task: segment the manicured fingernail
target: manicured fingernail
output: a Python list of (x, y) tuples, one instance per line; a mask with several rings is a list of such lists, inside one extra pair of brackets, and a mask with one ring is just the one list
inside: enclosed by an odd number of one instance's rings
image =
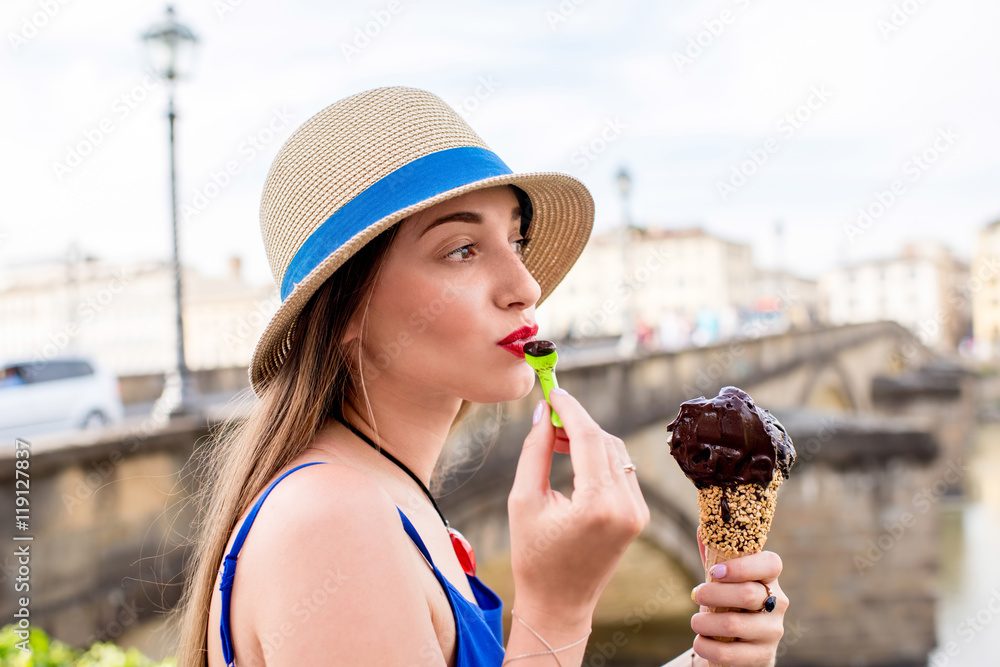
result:
[(691, 600), (697, 604), (696, 596), (696, 592), (698, 588), (701, 584), (700, 584), (691, 589)]
[(725, 564), (720, 564), (715, 565), (710, 568), (709, 573), (713, 578), (721, 578), (725, 577), (727, 572), (727, 568)]
[(565, 395), (569, 393), (564, 389), (560, 387), (556, 387), (551, 389), (549, 393), (550, 395), (554, 393), (559, 394)]
[(537, 424), (540, 420), (542, 416), (543, 412), (543, 406), (544, 400), (540, 399), (534, 411), (532, 419), (533, 420), (533, 424)]

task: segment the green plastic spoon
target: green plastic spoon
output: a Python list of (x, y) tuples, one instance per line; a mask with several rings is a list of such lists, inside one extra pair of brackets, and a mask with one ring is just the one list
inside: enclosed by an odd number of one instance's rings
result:
[[(541, 383), (545, 400), (551, 405), (549, 394), (550, 390), (558, 386), (554, 370), (558, 357), (555, 344), (551, 341), (535, 339), (524, 344), (525, 360), (537, 373)], [(556, 427), (562, 427), (561, 421), (553, 408), (551, 412), (551, 422)]]

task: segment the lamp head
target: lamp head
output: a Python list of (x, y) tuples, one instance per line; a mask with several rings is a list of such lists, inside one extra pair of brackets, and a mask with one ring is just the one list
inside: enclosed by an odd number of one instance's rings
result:
[(168, 5), (166, 9), (166, 18), (149, 29), (142, 36), (151, 64), (159, 76), (170, 81), (184, 77), (190, 68), (197, 39), (190, 29), (177, 21), (173, 7)]

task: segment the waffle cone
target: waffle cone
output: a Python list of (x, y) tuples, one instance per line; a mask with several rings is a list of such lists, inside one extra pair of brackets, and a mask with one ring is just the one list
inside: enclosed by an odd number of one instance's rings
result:
[(699, 534), (704, 544), (718, 551), (744, 554), (757, 553), (763, 549), (776, 507), (777, 491), (783, 479), (780, 473), (776, 473), (766, 489), (754, 484), (740, 484), (731, 489), (723, 487), (710, 487), (699, 489), (698, 496), (700, 526)]
[[(709, 572), (714, 565), (742, 556), (760, 552), (763, 548), (772, 521), (776, 503), (777, 490), (784, 478), (777, 472), (774, 478), (765, 490), (754, 484), (737, 485), (733, 490), (715, 486), (699, 490), (699, 505), (700, 523), (698, 529), (699, 537), (705, 549), (705, 583), (714, 581)], [(746, 611), (738, 608), (709, 607), (710, 612)], [(733, 637), (710, 637), (721, 642), (733, 642)], [(710, 667), (727, 667), (716, 663), (710, 662)]]

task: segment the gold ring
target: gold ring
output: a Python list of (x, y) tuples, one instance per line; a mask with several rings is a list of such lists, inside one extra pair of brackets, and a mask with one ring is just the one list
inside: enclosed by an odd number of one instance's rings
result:
[(766, 598), (761, 609), (757, 610), (757, 613), (765, 612), (770, 613), (774, 611), (777, 602), (776, 597), (772, 594), (768, 585), (763, 582), (757, 581), (766, 588)]

